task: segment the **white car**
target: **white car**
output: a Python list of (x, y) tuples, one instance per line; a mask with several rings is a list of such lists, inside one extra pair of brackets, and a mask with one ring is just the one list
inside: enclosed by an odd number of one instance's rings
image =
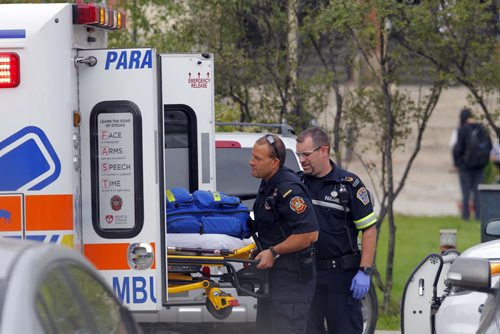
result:
[(107, 333), (141, 333), (140, 329), (125, 306), (123, 306), (90, 263), (80, 254), (68, 248), (51, 244), (20, 240), (0, 238), (0, 254), (2, 254), (2, 265), (0, 269), (0, 333)]
[[(470, 288), (463, 284), (452, 284), (458, 280), (450, 274), (455, 263), (462, 259), (479, 258), (486, 260), (492, 264), (500, 263), (500, 240), (494, 240), (473, 246), (460, 254), (454, 250), (443, 254), (431, 254), (422, 261), (409, 278), (404, 290), (401, 311), (401, 328), (403, 334), (465, 334), (475, 333), (479, 326), (487, 293), (478, 289)], [(489, 285), (490, 289), (500, 281), (500, 272), (492, 272)], [(474, 267), (469, 267), (470, 272), (474, 272)], [(500, 222), (493, 220), (492, 225)]]
[(483, 258), (465, 257), (457, 260), (451, 267), (447, 276), (451, 285), (459, 288), (476, 291), (487, 294), (487, 298), (481, 306), (481, 316), (476, 333), (481, 334), (495, 334), (500, 333), (500, 317), (499, 313), (500, 305), (500, 282), (497, 278), (497, 283), (492, 284), (492, 276), (500, 272), (500, 263), (492, 263), (488, 260)]

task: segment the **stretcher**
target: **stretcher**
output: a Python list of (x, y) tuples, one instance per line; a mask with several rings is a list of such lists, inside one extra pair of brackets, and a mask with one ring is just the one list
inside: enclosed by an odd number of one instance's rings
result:
[(227, 318), (231, 313), (234, 307), (240, 305), (235, 297), (219, 288), (221, 283), (229, 283), (235, 288), (238, 295), (259, 298), (265, 297), (269, 291), (267, 275), (267, 270), (256, 270), (256, 260), (250, 259), (250, 253), (257, 247), (252, 239), (242, 239), (220, 234), (204, 234), (195, 236), (191, 233), (172, 233), (167, 235), (168, 295), (183, 293), (194, 290), (202, 290), (205, 297), (204, 303), (209, 313), (219, 320)]

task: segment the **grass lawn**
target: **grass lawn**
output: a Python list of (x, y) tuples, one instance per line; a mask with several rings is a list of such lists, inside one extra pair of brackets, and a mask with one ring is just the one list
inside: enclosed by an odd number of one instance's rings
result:
[[(464, 222), (459, 217), (426, 217), (404, 216), (397, 215), (395, 220), (396, 228), (395, 255), (394, 264), (392, 297), (390, 310), (389, 314), (382, 314), (382, 294), (377, 290), (379, 302), (379, 313), (377, 329), (400, 330), (400, 304), (404, 287), (409, 277), (417, 265), (430, 253), (440, 253), (439, 230), (444, 229), (457, 229), (457, 248), (460, 252), (480, 242), (480, 223), (476, 221)], [(376, 262), (378, 269), (385, 281), (385, 273), (388, 244), (388, 226), (385, 220), (382, 224), (378, 245)]]

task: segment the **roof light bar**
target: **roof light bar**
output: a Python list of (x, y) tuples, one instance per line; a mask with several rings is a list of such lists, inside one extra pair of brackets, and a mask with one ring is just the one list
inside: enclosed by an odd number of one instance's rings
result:
[(15, 53), (4, 53), (0, 52), (0, 88), (13, 88), (17, 87), (20, 83), (20, 65), (19, 56)]
[(122, 12), (101, 6), (91, 2), (87, 3), (78, 2), (73, 5), (73, 23), (81, 25), (90, 25), (92, 26), (110, 30), (117, 30), (125, 27), (125, 21), (126, 15)]

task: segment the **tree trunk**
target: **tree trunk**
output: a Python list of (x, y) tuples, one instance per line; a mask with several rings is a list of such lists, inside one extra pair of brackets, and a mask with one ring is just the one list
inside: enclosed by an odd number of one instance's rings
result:
[(336, 110), (334, 122), (333, 137), (333, 150), (335, 157), (335, 161), (341, 169), (342, 167), (342, 163), (340, 145), (341, 140), (340, 131), (340, 126), (342, 118), (343, 104), (343, 98), (340, 92), (339, 85), (335, 83), (333, 88), (335, 93), (336, 105)]
[(298, 0), (289, 0), (288, 3), (288, 44), (287, 42), (288, 50), (288, 63), (289, 73), (288, 73), (290, 81), (289, 88), (290, 90), (288, 94), (289, 97), (286, 108), (288, 114), (297, 114), (298, 117), (299, 110), (298, 106), (299, 104), (297, 91), (298, 85), (297, 80), (298, 82), (298, 19), (297, 15), (298, 11)]
[(386, 268), (386, 281), (383, 302), (383, 309), (384, 313), (388, 314), (391, 299), (393, 280), (393, 271), (395, 247), (395, 233), (396, 229), (393, 210), (394, 198), (393, 152), (393, 141), (395, 130), (395, 121), (393, 112), (392, 97), (390, 90), (390, 83), (386, 80), (389, 70), (386, 56), (387, 36), (382, 35), (381, 40), (382, 44), (381, 51), (381, 58), (382, 88), (384, 100), (384, 106), (386, 117), (387, 129), (384, 146), (384, 150), (386, 165), (386, 183), (388, 206), (387, 208), (389, 228), (389, 241)]

